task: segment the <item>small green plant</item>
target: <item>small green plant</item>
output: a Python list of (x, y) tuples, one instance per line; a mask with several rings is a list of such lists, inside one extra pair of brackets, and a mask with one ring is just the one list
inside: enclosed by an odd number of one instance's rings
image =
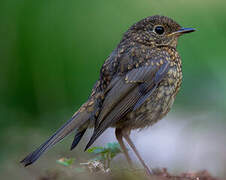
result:
[(58, 163), (64, 166), (68, 166), (67, 167), (73, 164), (75, 160), (74, 158), (59, 158), (61, 159), (57, 160), (57, 164)]
[(76, 161), (75, 160), (74, 158), (60, 158), (60, 159), (56, 161), (61, 165), (68, 167), (70, 166), (71, 167), (77, 171), (75, 172), (84, 172), (87, 167), (90, 171), (91, 172), (101, 171), (107, 173), (105, 172), (109, 172), (110, 164), (113, 158), (118, 155), (121, 151), (119, 144), (114, 142), (115, 143), (109, 143), (104, 147), (93, 147), (87, 150), (87, 152), (93, 154), (94, 156), (94, 158), (89, 161), (85, 163), (80, 163), (80, 165), (86, 166), (84, 167), (77, 167), (74, 165), (72, 164)]
[(114, 142), (115, 143), (109, 143), (104, 147), (93, 147), (87, 150), (87, 152), (94, 154), (95, 156), (93, 160), (97, 160), (102, 162), (104, 165), (106, 169), (110, 167), (110, 164), (113, 158), (120, 153), (121, 153), (120, 145), (118, 143)]

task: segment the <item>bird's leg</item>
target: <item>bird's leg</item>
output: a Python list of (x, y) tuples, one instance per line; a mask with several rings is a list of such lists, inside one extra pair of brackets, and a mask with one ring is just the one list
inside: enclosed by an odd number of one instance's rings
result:
[(148, 175), (152, 175), (153, 173), (153, 171), (147, 166), (137, 150), (135, 146), (130, 138), (128, 131), (122, 131), (122, 135), (133, 150), (139, 160), (145, 169), (145, 170), (147, 174)]
[(120, 145), (120, 147), (121, 147), (126, 158), (130, 167), (133, 168), (132, 163), (132, 161), (128, 153), (128, 151), (123, 141), (123, 138), (122, 129), (118, 128), (115, 129), (115, 134), (118, 141)]

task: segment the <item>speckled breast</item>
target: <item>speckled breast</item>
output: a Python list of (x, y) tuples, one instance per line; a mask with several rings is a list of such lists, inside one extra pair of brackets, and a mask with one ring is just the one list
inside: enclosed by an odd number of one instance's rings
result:
[(123, 127), (128, 125), (131, 129), (144, 128), (148, 126), (152, 125), (165, 116), (170, 110), (174, 102), (175, 97), (179, 90), (181, 85), (182, 79), (181, 64), (177, 62), (171, 62), (170, 66), (171, 66), (167, 74), (167, 77), (161, 82), (157, 88), (153, 93), (144, 103), (141, 107), (134, 111), (129, 113), (125, 118), (123, 123)]

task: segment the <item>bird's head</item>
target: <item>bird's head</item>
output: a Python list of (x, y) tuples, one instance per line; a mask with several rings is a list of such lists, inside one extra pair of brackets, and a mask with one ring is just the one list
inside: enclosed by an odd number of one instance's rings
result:
[(124, 37), (136, 42), (146, 45), (161, 46), (170, 46), (176, 48), (177, 44), (178, 37), (186, 33), (194, 32), (196, 30), (192, 28), (184, 28), (182, 27), (177, 23), (171, 19), (165, 16), (154, 15), (156, 16), (151, 16), (144, 19), (143, 19), (130, 27), (128, 31), (125, 33)]

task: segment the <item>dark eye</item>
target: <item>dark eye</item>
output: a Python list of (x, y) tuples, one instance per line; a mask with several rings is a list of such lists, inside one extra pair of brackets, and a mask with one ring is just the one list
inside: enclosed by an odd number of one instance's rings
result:
[(160, 26), (156, 26), (154, 29), (155, 32), (159, 35), (160, 35), (164, 34), (164, 30), (165, 32), (164, 27)]

